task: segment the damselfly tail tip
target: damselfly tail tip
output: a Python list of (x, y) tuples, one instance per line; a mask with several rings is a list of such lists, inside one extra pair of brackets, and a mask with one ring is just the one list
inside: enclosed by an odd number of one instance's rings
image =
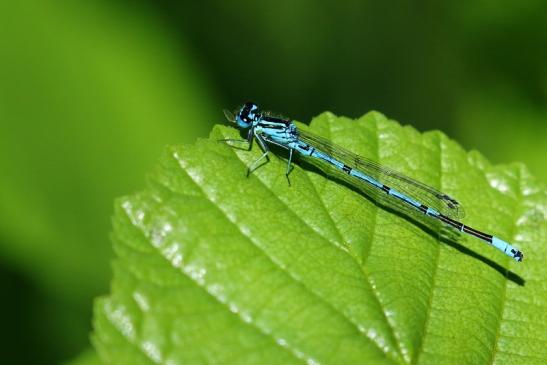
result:
[(513, 258), (518, 262), (522, 262), (524, 258), (524, 254), (519, 250), (515, 250), (517, 251), (513, 253)]
[(515, 261), (520, 262), (524, 259), (524, 254), (513, 246), (507, 242), (497, 237), (493, 236), (492, 239), (491, 244), (503, 252), (508, 256), (513, 258)]

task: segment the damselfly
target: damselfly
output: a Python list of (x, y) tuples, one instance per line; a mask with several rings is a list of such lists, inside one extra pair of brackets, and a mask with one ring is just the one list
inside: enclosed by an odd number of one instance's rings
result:
[(450, 196), (427, 185), (368, 159), (354, 154), (334, 144), (327, 140), (297, 128), (295, 124), (290, 120), (273, 116), (261, 111), (256, 103), (248, 102), (243, 105), (235, 115), (225, 110), (226, 117), (240, 128), (247, 131), (247, 140), (235, 140), (231, 139), (223, 140), (228, 142), (232, 141), (247, 142), (249, 150), (255, 139), (264, 153), (247, 168), (247, 175), (259, 166), (268, 156), (270, 151), (268, 144), (276, 145), (288, 150), (288, 162), (285, 174), (290, 185), (289, 177), (294, 151), (314, 161), (325, 165), (338, 172), (344, 179), (364, 191), (387, 197), (388, 202), (404, 207), (459, 231), (479, 239), (490, 244), (519, 262), (523, 260), (523, 253), (507, 242), (497, 237), (472, 228), (458, 221), (463, 217), (463, 209), (458, 201)]

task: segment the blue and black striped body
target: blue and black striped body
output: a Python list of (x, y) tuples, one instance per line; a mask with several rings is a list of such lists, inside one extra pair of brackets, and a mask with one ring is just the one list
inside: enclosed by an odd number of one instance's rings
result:
[[(361, 183), (398, 201), (408, 208), (437, 220), (452, 228), (477, 238), (492, 245), (517, 261), (522, 261), (524, 254), (507, 242), (499, 238), (472, 228), (442, 213), (433, 207), (427, 205), (419, 199), (385, 184), (369, 174), (356, 167), (347, 164), (330, 151), (338, 147), (333, 145), (328, 149), (323, 147), (319, 144), (315, 145), (304, 140), (300, 132), (292, 121), (261, 114), (256, 104), (248, 103), (241, 108), (235, 120), (240, 128), (250, 128), (250, 139), (253, 135), (259, 142), (264, 141), (280, 146), (289, 150), (292, 158), (292, 151), (296, 151), (304, 156), (321, 161), (351, 178), (357, 183)], [(444, 194), (438, 194), (439, 198), (448, 200), (450, 204), (458, 202)], [(411, 181), (412, 179), (403, 176), (402, 181)]]

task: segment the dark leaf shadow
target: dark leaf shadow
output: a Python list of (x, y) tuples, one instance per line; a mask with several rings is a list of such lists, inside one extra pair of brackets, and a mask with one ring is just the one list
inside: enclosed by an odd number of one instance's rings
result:
[[(384, 194), (370, 194), (358, 188), (349, 182), (341, 178), (339, 174), (333, 174), (327, 172), (306, 160), (300, 159), (300, 163), (306, 170), (324, 175), (328, 179), (344, 186), (360, 195), (378, 207), (403, 219), (418, 227), (428, 234), (438, 238), (439, 243), (445, 244), (457, 250), (462, 253), (474, 258), (496, 271), (501, 275), (519, 286), (524, 286), (526, 282), (524, 278), (494, 261), (457, 242), (459, 237), (459, 233), (427, 218), (425, 215), (418, 214), (413, 210), (394, 200), (389, 198)], [(397, 203), (395, 209), (393, 202)]]

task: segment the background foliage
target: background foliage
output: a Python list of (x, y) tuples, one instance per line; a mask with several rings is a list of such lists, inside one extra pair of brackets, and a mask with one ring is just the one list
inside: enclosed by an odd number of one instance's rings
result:
[(492, 162), (525, 161), (535, 175), (547, 179), (547, 168), (544, 162), (547, 107), (547, 4), (541, 0), (513, 1), (408, 2), (338, 1), (281, 1), (273, 3), (246, 1), (111, 1), (79, 2), (41, 0), (0, 3), (0, 280), (7, 294), (1, 304), (4, 317), (2, 353), (7, 362), (53, 363), (73, 357), (88, 346), (92, 298), (108, 290), (111, 251), (108, 236), (113, 198), (143, 187), (145, 175), (165, 144), (193, 141), (196, 136), (205, 136), (213, 123), (222, 121), (221, 108), (234, 106), (250, 97), (267, 107), (305, 121), (324, 110), (355, 117), (375, 108), (394, 118), (415, 125), (419, 130), (441, 129), (467, 147), (480, 149)]

